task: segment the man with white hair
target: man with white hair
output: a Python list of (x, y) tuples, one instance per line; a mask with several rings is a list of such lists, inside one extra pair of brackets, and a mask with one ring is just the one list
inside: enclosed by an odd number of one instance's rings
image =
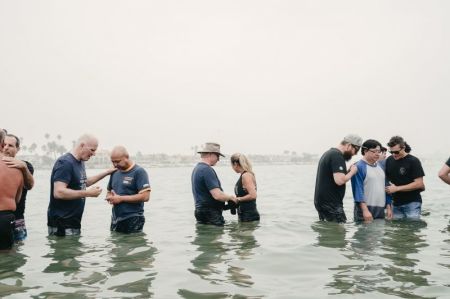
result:
[(111, 153), (111, 162), (119, 170), (111, 174), (107, 189), (108, 192), (106, 200), (113, 205), (110, 230), (123, 233), (132, 233), (141, 232), (145, 223), (144, 210), (144, 203), (150, 200), (150, 184), (147, 172), (141, 167), (132, 161), (129, 157), (128, 151), (122, 146), (115, 146)]
[(56, 160), (51, 175), (50, 200), (47, 214), (48, 218), (47, 222), (49, 235), (56, 235), (60, 236), (73, 235), (80, 235), (81, 221), (84, 210), (85, 202), (85, 197), (98, 197), (102, 191), (99, 186), (91, 186), (116, 170), (113, 168), (96, 175), (88, 178), (86, 174), (84, 162), (89, 160), (96, 152), (98, 145), (98, 139), (91, 135), (85, 134), (78, 139), (72, 151), (63, 155)]

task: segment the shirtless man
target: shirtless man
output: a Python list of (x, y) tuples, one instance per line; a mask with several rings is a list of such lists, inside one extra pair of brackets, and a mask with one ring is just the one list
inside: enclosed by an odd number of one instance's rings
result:
[(20, 149), (20, 139), (16, 136), (11, 134), (7, 134), (4, 140), (4, 144), (3, 151), (4, 156), (3, 159), (7, 165), (11, 168), (17, 168), (22, 172), (24, 180), (24, 187), (20, 201), (17, 205), (15, 212), (15, 226), (14, 237), (16, 242), (25, 240), (27, 236), (27, 231), (24, 216), (26, 200), (28, 190), (32, 189), (34, 185), (34, 179), (33, 177), (34, 169), (31, 163), (17, 159), (16, 160), (16, 156)]
[[(24, 183), (22, 173), (19, 169), (13, 168), (9, 168), (1, 158), (3, 158), (2, 152), (0, 152), (0, 230), (0, 250), (11, 249), (14, 242), (14, 212), (16, 209), (16, 204), (19, 202)], [(0, 148), (3, 148), (4, 145), (5, 131), (0, 128)]]

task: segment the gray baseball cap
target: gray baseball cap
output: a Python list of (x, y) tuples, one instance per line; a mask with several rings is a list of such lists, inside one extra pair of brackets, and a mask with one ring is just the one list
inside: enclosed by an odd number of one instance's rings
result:
[(359, 135), (353, 134), (349, 134), (345, 136), (343, 141), (344, 141), (353, 145), (360, 147), (362, 146), (362, 139)]

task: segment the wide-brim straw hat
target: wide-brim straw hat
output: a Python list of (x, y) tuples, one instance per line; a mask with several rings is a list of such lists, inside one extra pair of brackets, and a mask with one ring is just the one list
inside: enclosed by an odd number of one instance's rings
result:
[(200, 153), (216, 153), (223, 157), (225, 157), (225, 155), (220, 152), (220, 145), (216, 143), (208, 142), (204, 144), (204, 145), (200, 151), (197, 152)]

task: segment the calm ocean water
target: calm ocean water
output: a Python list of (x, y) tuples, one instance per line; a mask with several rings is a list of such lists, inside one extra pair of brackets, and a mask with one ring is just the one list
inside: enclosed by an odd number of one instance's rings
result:
[[(50, 170), (36, 170), (36, 188), (29, 192), (26, 215), (29, 236), (25, 243), (10, 253), (0, 253), (0, 297), (11, 298), (235, 298), (323, 298), (329, 296), (339, 298), (450, 298), (450, 187), (439, 181), (436, 174), (442, 164), (424, 163), (426, 174), (422, 222), (391, 222), (379, 221), (366, 225), (324, 223), (319, 222), (313, 204), (316, 165), (276, 166), (255, 166), (258, 184), (258, 204), (262, 221), (256, 224), (239, 224), (233, 214), (224, 213), (227, 223), (224, 228), (195, 225), (190, 182), (191, 168), (160, 168), (148, 169), (152, 186), (151, 201), (146, 204), (144, 233), (136, 235), (120, 235), (109, 231), (111, 208), (101, 197), (88, 199), (83, 220), (81, 237), (48, 237), (46, 226)], [(238, 177), (229, 167), (215, 167), (226, 192), (231, 192)], [(349, 183), (344, 204), (348, 218), (352, 220), (352, 207), (351, 191)], [(105, 188), (107, 183), (106, 179), (98, 184)]]

